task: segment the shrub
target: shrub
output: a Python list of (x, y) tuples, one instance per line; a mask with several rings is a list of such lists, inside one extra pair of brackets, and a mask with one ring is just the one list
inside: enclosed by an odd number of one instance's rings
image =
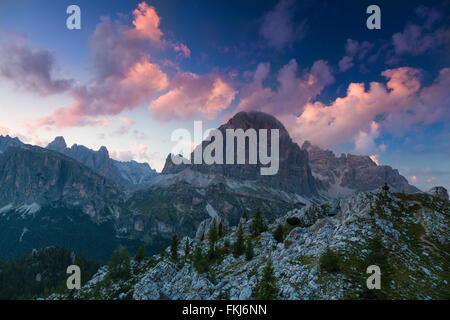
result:
[(294, 226), (299, 226), (300, 224), (300, 219), (296, 217), (290, 217), (286, 219), (286, 221), (289, 225)]
[(273, 233), (273, 236), (275, 240), (279, 243), (283, 241), (284, 239), (284, 232), (282, 227), (279, 223), (277, 226), (277, 227)]
[(320, 257), (319, 261), (321, 270), (323, 270), (331, 273), (340, 271), (340, 261), (338, 254), (333, 251), (328, 247), (327, 247)]

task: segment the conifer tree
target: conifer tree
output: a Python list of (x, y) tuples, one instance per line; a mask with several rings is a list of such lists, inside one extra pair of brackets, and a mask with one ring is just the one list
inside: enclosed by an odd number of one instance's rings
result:
[(218, 232), (218, 237), (219, 239), (223, 237), (224, 235), (223, 227), (222, 223), (219, 223)]
[(236, 235), (236, 240), (234, 244), (234, 246), (233, 253), (235, 257), (237, 257), (241, 256), (244, 252), (245, 248), (244, 243), (244, 239), (242, 226), (241, 223), (238, 227), (238, 229)]
[(190, 248), (188, 239), (186, 237), (184, 250), (185, 258), (186, 259), (187, 259), (190, 253)]
[(280, 243), (281, 242), (284, 240), (284, 232), (282, 227), (281, 224), (278, 224), (276, 229), (275, 230), (273, 234), (275, 240)]
[(178, 257), (178, 252), (179, 240), (176, 234), (172, 238), (170, 249), (171, 254), (171, 258), (173, 261), (177, 261)]
[(256, 300), (273, 300), (277, 299), (278, 292), (279, 290), (275, 276), (274, 271), (272, 260), (268, 257), (266, 265), (263, 270), (262, 276), (255, 289), (256, 293)]
[(210, 259), (214, 259), (216, 256), (216, 250), (215, 245), (217, 241), (218, 236), (217, 231), (216, 222), (214, 218), (210, 229), (209, 236), (208, 241), (209, 239), (209, 257)]
[(251, 228), (252, 230), (252, 234), (253, 236), (257, 236), (263, 232), (267, 230), (267, 228), (264, 222), (263, 216), (262, 215), (259, 209), (258, 209), (255, 214)]
[(164, 245), (163, 244), (160, 250), (160, 254), (159, 254), (161, 258), (165, 258), (166, 256), (166, 246)]
[(130, 274), (130, 256), (127, 248), (125, 247), (122, 248), (118, 247), (113, 254), (113, 255), (108, 263), (109, 271), (109, 276), (113, 279), (126, 279)]
[(245, 257), (247, 261), (250, 261), (254, 256), (253, 246), (251, 241), (249, 240), (248, 239), (245, 251)]
[(137, 262), (141, 262), (145, 257), (145, 245), (141, 245), (143, 246), (140, 246), (136, 253), (135, 257), (134, 258), (135, 261)]

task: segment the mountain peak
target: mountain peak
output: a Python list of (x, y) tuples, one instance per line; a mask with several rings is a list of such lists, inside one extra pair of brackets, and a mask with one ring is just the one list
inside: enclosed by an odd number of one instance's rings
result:
[(263, 112), (257, 111), (242, 111), (237, 113), (226, 123), (219, 128), (222, 129), (241, 129), (246, 130), (251, 128), (256, 130), (263, 129), (280, 129), (280, 137), (289, 137), (288, 132), (282, 123), (278, 119), (271, 115)]
[(56, 150), (54, 151), (59, 151), (63, 150), (67, 148), (67, 145), (65, 140), (64, 137), (60, 136), (57, 136), (47, 147), (47, 149)]

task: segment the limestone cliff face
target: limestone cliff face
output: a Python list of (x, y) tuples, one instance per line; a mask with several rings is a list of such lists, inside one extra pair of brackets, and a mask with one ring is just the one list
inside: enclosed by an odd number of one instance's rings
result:
[[(235, 179), (243, 181), (255, 181), (263, 185), (309, 197), (317, 195), (317, 192), (314, 179), (309, 166), (308, 153), (293, 142), (283, 124), (274, 117), (265, 113), (252, 111), (250, 112), (239, 112), (226, 123), (218, 128), (222, 133), (224, 140), (223, 146), (224, 164), (227, 144), (225, 138), (227, 129), (242, 129), (245, 131), (250, 128), (257, 130), (266, 128), (270, 134), (270, 129), (279, 129), (279, 172), (275, 175), (261, 175), (260, 171), (261, 165), (259, 161), (256, 165), (247, 164), (243, 165), (236, 164), (232, 165), (222, 164), (224, 165), (209, 165), (205, 164), (197, 165), (193, 164), (189, 165), (174, 165), (171, 160), (170, 155), (167, 159), (162, 174), (171, 174), (181, 172), (187, 168), (204, 173), (211, 174), (218, 174)], [(248, 159), (248, 153), (249, 147), (247, 142), (246, 149), (246, 159)], [(203, 149), (211, 142), (203, 141)], [(270, 141), (268, 137), (268, 151), (271, 148)], [(259, 150), (259, 141), (256, 149)]]
[(339, 197), (348, 195), (357, 192), (374, 190), (383, 186), (386, 182), (394, 192), (413, 193), (420, 192), (420, 190), (410, 184), (397, 170), (385, 165), (379, 166), (367, 156), (361, 156), (349, 154), (336, 157), (332, 151), (328, 150), (324, 150), (306, 141), (301, 148), (309, 153), (309, 162), (312, 172), (316, 179), (319, 190), (327, 192), (331, 196)]
[(97, 218), (108, 211), (110, 212), (121, 199), (122, 192), (120, 187), (108, 179), (100, 175), (78, 162), (57, 152), (30, 145), (22, 145), (20, 146), (7, 148), (0, 156), (0, 208), (9, 205), (15, 206), (36, 204), (40, 206), (79, 207), (93, 218)]

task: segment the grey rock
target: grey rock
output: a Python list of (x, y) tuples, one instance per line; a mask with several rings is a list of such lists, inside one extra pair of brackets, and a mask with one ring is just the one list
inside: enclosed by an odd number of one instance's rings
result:
[(432, 195), (440, 198), (444, 200), (449, 201), (449, 196), (447, 190), (447, 189), (442, 186), (435, 186), (428, 191), (426, 192)]
[(335, 197), (345, 197), (358, 192), (371, 191), (378, 189), (387, 183), (393, 192), (413, 193), (420, 192), (419, 189), (409, 184), (407, 180), (397, 170), (385, 165), (378, 165), (367, 156), (362, 156), (349, 154), (336, 157), (332, 151), (322, 149), (317, 146), (312, 145), (309, 141), (305, 141), (301, 148), (309, 153), (309, 163), (319, 189), (330, 196)]

